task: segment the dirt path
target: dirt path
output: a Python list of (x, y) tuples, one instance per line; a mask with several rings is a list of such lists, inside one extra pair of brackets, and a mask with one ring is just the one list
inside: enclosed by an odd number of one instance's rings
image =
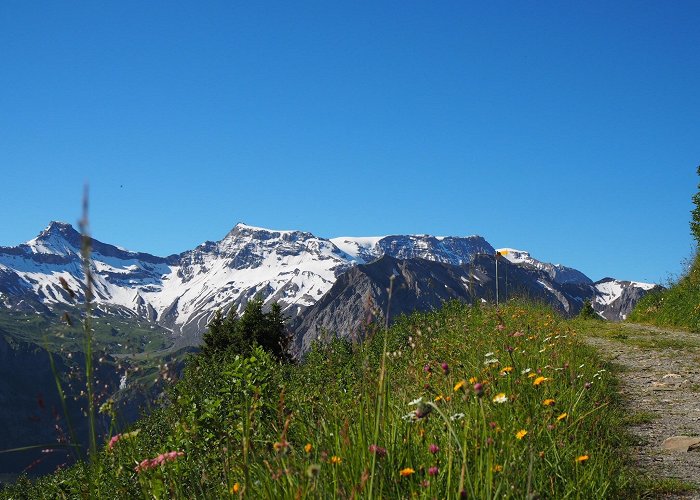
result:
[[(631, 432), (640, 439), (633, 450), (636, 455), (639, 467), (653, 477), (674, 478), (700, 487), (700, 447), (690, 451), (673, 451), (665, 449), (664, 442), (667, 438), (675, 436), (700, 436), (700, 335), (686, 332), (632, 324), (607, 324), (586, 337), (589, 343), (599, 348), (603, 356), (621, 366), (621, 391), (630, 409)], [(684, 496), (668, 496), (665, 498), (689, 498), (700, 499), (699, 489)]]

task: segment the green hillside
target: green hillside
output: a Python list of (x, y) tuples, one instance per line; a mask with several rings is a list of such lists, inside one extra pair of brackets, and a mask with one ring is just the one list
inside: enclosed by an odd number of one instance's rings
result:
[(100, 452), (91, 465), (81, 464), (31, 483), (23, 480), (3, 492), (5, 497), (56, 498), (92, 497), (107, 498), (231, 498), (239, 496), (250, 498), (441, 498), (546, 497), (613, 498), (631, 493), (635, 483), (624, 462), (624, 435), (621, 411), (616, 402), (614, 378), (592, 349), (579, 342), (574, 322), (566, 322), (544, 307), (512, 303), (500, 309), (451, 303), (439, 311), (400, 319), (385, 335), (380, 328), (361, 346), (339, 340), (316, 346), (300, 365), (281, 365), (259, 348), (245, 358), (228, 353), (208, 358), (197, 356), (190, 361), (183, 379), (169, 392), (169, 403), (138, 422)]

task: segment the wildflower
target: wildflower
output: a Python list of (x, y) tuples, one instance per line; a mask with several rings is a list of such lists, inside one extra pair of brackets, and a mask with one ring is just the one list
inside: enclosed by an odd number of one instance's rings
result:
[(429, 445), (428, 449), (431, 454), (437, 454), (439, 451), (439, 446), (433, 443)]
[(503, 331), (505, 329), (505, 325), (501, 324), (498, 324), (496, 327), (497, 330), (499, 331)]
[(582, 455), (578, 457), (575, 460), (576, 463), (581, 463), (586, 461), (589, 460), (590, 457), (587, 455)]
[(489, 352), (485, 354), (485, 358), (492, 357), (496, 354), (493, 352)]
[(434, 398), (435, 403), (436, 402), (438, 402), (443, 399), (443, 396), (441, 395), (439, 395)]
[(515, 434), (515, 437), (519, 440), (523, 439), (528, 433), (528, 431), (523, 429), (522, 429)]
[(560, 421), (566, 418), (569, 415), (565, 412), (564, 412), (557, 417), (557, 421)]
[(387, 450), (385, 448), (378, 446), (375, 444), (371, 444), (369, 447), (369, 452), (375, 455), (380, 458), (384, 458), (387, 454)]
[(511, 333), (511, 337), (519, 337), (524, 336), (524, 333), (519, 331), (517, 331), (512, 334)]
[(444, 374), (447, 375), (449, 374), (449, 366), (447, 362), (443, 362), (441, 363), (441, 367), (442, 369)]
[(408, 467), (399, 471), (400, 476), (405, 477), (409, 476), (415, 473), (415, 470), (409, 467)]
[(505, 393), (499, 393), (494, 397), (492, 401), (495, 403), (504, 403), (508, 400)]
[(421, 419), (428, 416), (432, 410), (432, 407), (426, 404), (421, 401), (418, 405), (414, 413), (416, 419)]
[(418, 405), (422, 403), (423, 399), (424, 398), (420, 397), (416, 399), (415, 399), (408, 403), (409, 406)]
[(431, 368), (430, 364), (425, 364), (423, 368), (424, 372), (428, 373), (432, 373), (432, 366)]
[(121, 440), (131, 438), (136, 436), (140, 432), (140, 428), (130, 432), (119, 434), (116, 435), (111, 438), (108, 444), (108, 449), (111, 450), (116, 443)]
[(286, 441), (283, 441), (279, 442), (274, 442), (273, 447), (276, 452), (280, 452), (286, 450), (289, 445), (290, 444)]
[(494, 465), (492, 469), (494, 473), (495, 472), (502, 472), (503, 470), (503, 466), (501, 465)]
[(479, 383), (475, 383), (473, 387), (475, 393), (477, 397), (482, 397), (484, 392), (483, 384)]
[(528, 378), (533, 378), (537, 376), (538, 375), (534, 372), (528, 374)]
[(513, 367), (511, 366), (506, 366), (501, 370), (500, 375), (502, 375), (502, 376), (512, 372), (513, 371)]
[(318, 464), (311, 464), (306, 470), (306, 475), (310, 478), (315, 478), (320, 472), (321, 466)]
[(538, 377), (534, 379), (533, 384), (535, 386), (538, 386), (544, 382), (549, 380), (548, 378), (541, 376)]
[(478, 378), (474, 376), (469, 379), (469, 383), (472, 384), (476, 383), (478, 380)]
[(330, 458), (330, 463), (334, 465), (337, 465), (342, 463), (342, 458), (338, 456), (334, 455)]
[(465, 380), (460, 380), (456, 385), (455, 383), (454, 390), (456, 392), (458, 391), (467, 384)]
[(463, 413), (456, 413), (450, 417), (450, 420), (453, 421), (459, 420), (465, 417), (465, 414)]
[(307, 443), (304, 447), (304, 449), (307, 454), (311, 452), (313, 448), (312, 444), (311, 443)]
[(555, 404), (555, 400), (553, 399), (548, 398), (543, 401), (543, 405), (548, 406), (552, 406)]
[(432, 476), (436, 476), (439, 472), (439, 468), (437, 466), (433, 466), (428, 469), (428, 475)]
[(500, 361), (496, 358), (489, 358), (484, 361), (484, 365), (498, 364), (499, 362)]
[(179, 457), (184, 456), (184, 452), (178, 451), (170, 451), (162, 454), (152, 459), (146, 459), (141, 462), (134, 468), (135, 472), (139, 473), (145, 470), (155, 468), (169, 461), (173, 461)]
[(591, 388), (592, 387), (592, 383), (591, 382), (587, 382), (584, 384), (584, 388), (587, 390)]
[(528, 367), (528, 368), (523, 369), (521, 372), (522, 375), (523, 373), (523, 375), (527, 373), (531, 372), (531, 368)]
[(235, 494), (239, 493), (240, 489), (240, 485), (237, 481), (231, 488), (230, 492), (233, 494)]

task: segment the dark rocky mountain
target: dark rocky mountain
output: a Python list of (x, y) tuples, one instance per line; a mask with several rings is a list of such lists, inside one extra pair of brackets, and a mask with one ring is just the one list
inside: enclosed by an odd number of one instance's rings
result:
[[(495, 302), (496, 289), (496, 264), (494, 255), (481, 254), (474, 257), (470, 264), (456, 265), (422, 259), (397, 259), (386, 255), (368, 264), (361, 264), (339, 277), (331, 289), (315, 304), (306, 310), (293, 324), (296, 354), (303, 354), (313, 341), (329, 335), (358, 339), (362, 338), (366, 323), (389, 309), (389, 322), (399, 315), (439, 308), (446, 300), (479, 301)], [(499, 257), (499, 273), (498, 278), (500, 302), (519, 297), (547, 303), (567, 317), (577, 315), (586, 300), (590, 300), (599, 314), (608, 319), (618, 320), (623, 318), (647, 290), (638, 284), (605, 280), (595, 284), (588, 279), (556, 279), (563, 277), (561, 271), (544, 266), (524, 265)], [(388, 290), (391, 276), (395, 276), (390, 308)], [(600, 299), (601, 290), (610, 292)]]

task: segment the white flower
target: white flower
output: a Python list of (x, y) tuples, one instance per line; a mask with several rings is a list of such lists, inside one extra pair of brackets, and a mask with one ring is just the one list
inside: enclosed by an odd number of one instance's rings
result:
[(499, 362), (497, 358), (489, 358), (484, 361), (484, 365), (498, 364)]
[(496, 403), (505, 403), (509, 400), (508, 399), (505, 394), (506, 393), (499, 393), (493, 398), (493, 402)]
[(495, 355), (493, 352), (489, 352), (485, 354), (485, 357), (491, 357)]
[(530, 372), (531, 372), (531, 368), (528, 367), (528, 368), (523, 369), (521, 372), (521, 374), (526, 374)]
[(423, 398), (421, 397), (418, 398), (408, 403), (409, 406), (416, 405), (418, 405), (422, 403), (423, 402)]
[(449, 420), (453, 421), (459, 420), (465, 417), (465, 414), (463, 413), (458, 413), (456, 414), (451, 416)]

